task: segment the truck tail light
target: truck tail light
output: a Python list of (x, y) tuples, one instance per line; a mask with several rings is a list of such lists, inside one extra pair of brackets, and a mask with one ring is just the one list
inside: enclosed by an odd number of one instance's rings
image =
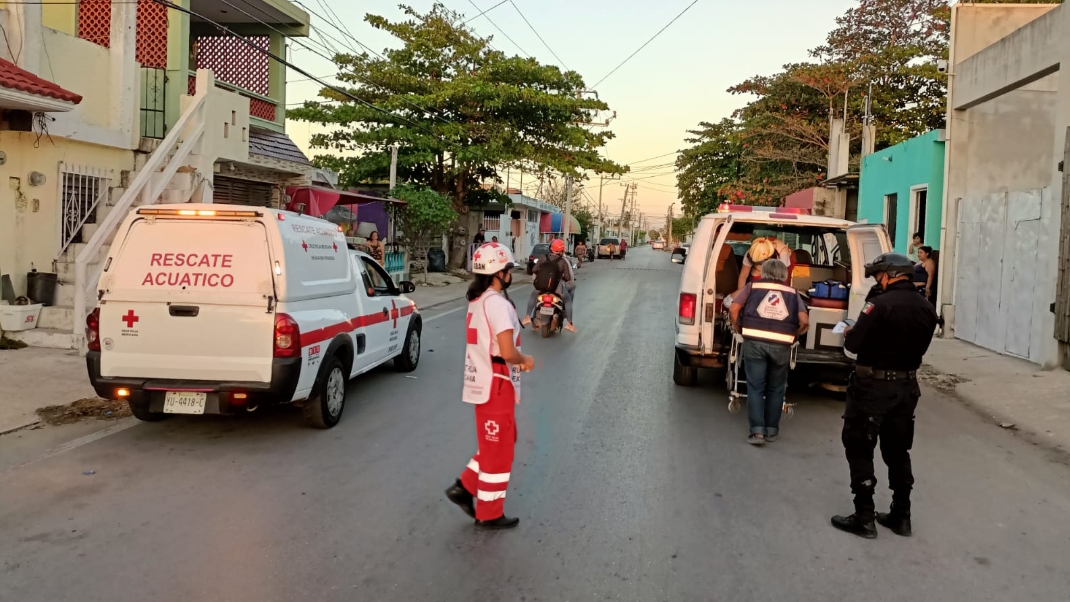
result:
[(300, 357), (302, 348), (300, 330), (298, 324), (288, 314), (277, 314), (275, 319), (274, 340), (274, 358), (287, 358)]
[(96, 308), (86, 317), (86, 338), (88, 350), (99, 352), (101, 349), (99, 334), (99, 325), (100, 309)]
[(686, 325), (694, 325), (697, 301), (697, 295), (690, 293), (681, 293), (679, 299), (679, 323)]

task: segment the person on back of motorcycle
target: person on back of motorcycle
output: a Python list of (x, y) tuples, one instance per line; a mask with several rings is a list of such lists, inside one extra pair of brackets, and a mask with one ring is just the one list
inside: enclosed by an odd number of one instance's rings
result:
[(522, 324), (526, 326), (532, 323), (531, 317), (536, 307), (540, 294), (552, 293), (560, 297), (563, 303), (566, 322), (565, 329), (571, 332), (576, 332), (573, 320), (573, 293), (575, 285), (571, 266), (564, 255), (565, 249), (565, 242), (560, 239), (555, 239), (551, 244), (550, 252), (543, 261), (536, 263), (533, 270), (533, 290), (530, 296), (524, 320)]

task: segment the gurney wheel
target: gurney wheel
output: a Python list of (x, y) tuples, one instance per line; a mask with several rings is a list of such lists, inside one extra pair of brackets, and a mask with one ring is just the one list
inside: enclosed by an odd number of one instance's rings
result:
[(739, 412), (741, 408), (741, 405), (738, 399), (734, 397), (731, 397), (728, 406), (728, 412), (735, 414)]

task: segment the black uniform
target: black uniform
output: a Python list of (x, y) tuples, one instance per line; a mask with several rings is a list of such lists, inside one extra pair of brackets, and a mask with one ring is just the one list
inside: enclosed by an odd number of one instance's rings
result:
[(915, 375), (931, 342), (937, 323), (937, 317), (933, 307), (909, 280), (892, 283), (885, 292), (869, 297), (856, 323), (846, 336), (845, 349), (857, 355), (857, 365), (848, 385), (842, 440), (849, 465), (856, 514), (863, 522), (873, 522), (875, 513), (873, 497), (876, 482), (873, 453), (879, 437), (882, 456), (888, 468), (889, 485), (893, 492), (893, 507), (901, 516), (909, 516), (911, 488), (914, 482), (909, 451), (912, 447), (914, 432), (914, 414), (921, 392)]

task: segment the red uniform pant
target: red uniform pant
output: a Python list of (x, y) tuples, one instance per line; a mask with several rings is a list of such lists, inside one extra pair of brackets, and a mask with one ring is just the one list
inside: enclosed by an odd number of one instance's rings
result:
[(494, 374), (490, 396), (487, 403), (475, 406), (478, 451), (461, 475), (461, 481), (466, 490), (476, 498), (476, 520), (493, 520), (505, 514), (503, 508), (510, 477), (517, 437), (515, 418), (515, 395), (508, 367), (502, 364), (494, 364)]

